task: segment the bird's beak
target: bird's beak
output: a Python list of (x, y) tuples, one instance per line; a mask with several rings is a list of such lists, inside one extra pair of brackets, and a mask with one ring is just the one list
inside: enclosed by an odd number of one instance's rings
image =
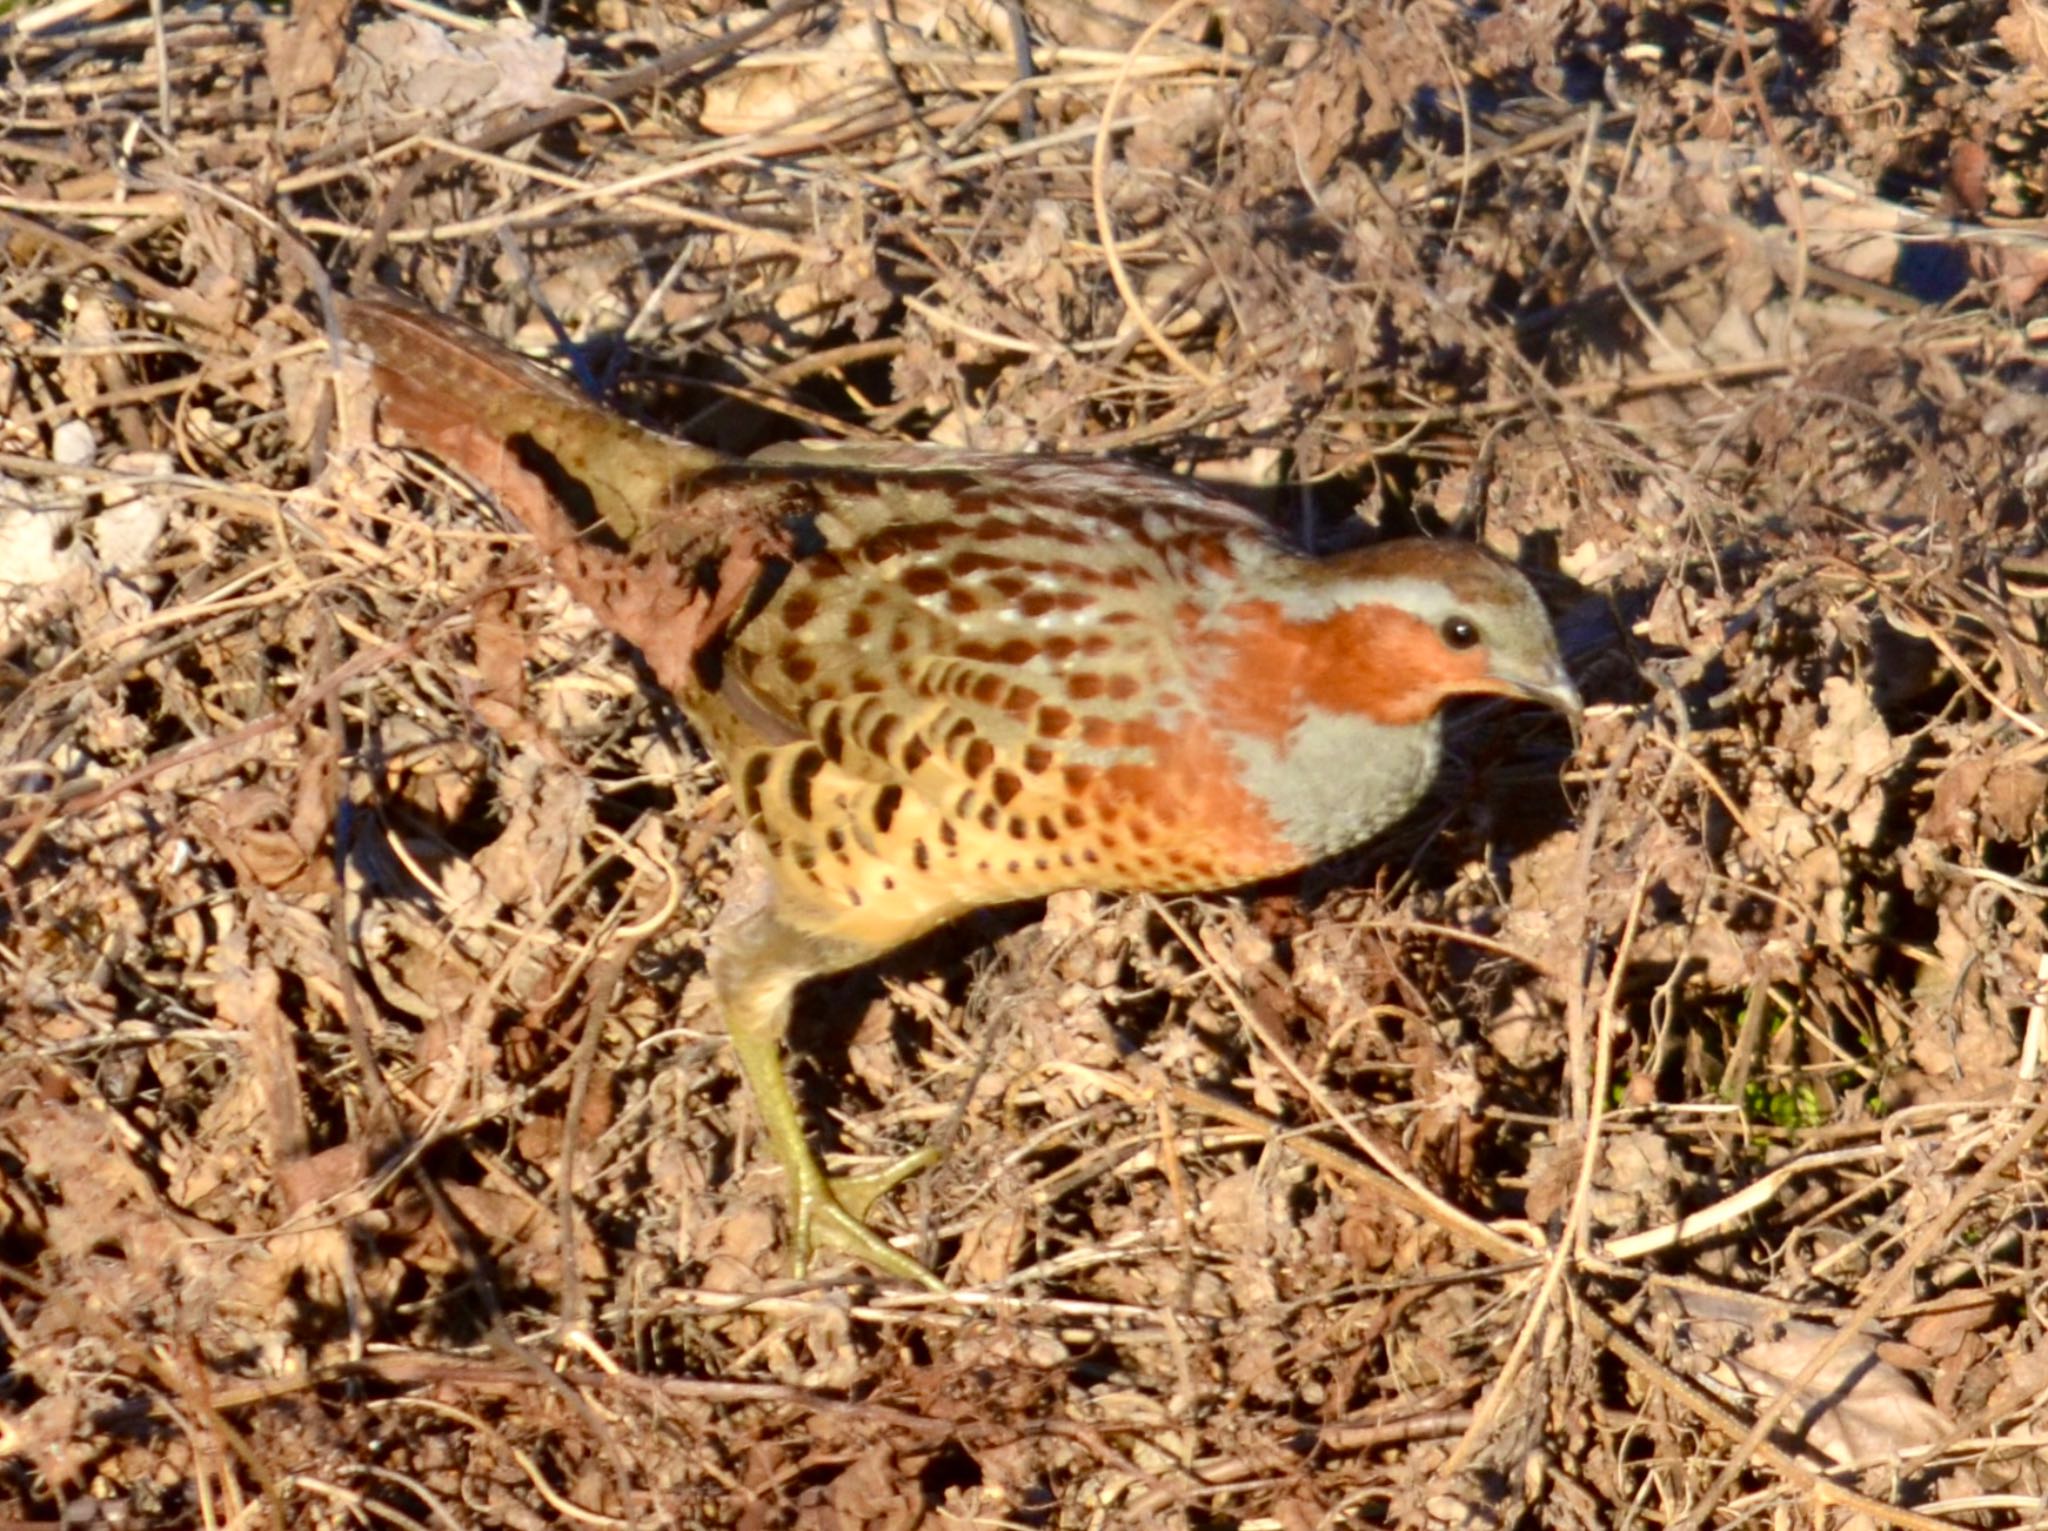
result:
[(1539, 666), (1495, 668), (1480, 676), (1461, 681), (1454, 689), (1465, 694), (1483, 694), (1538, 703), (1562, 713), (1571, 728), (1575, 750), (1580, 738), (1584, 711), (1582, 699), (1561, 662), (1554, 658)]
[(1576, 731), (1583, 717), (1583, 703), (1573, 683), (1561, 665), (1555, 665), (1550, 673), (1538, 679), (1516, 681), (1516, 693), (1526, 699), (1552, 707), (1565, 715)]
[(1563, 714), (1571, 730), (1575, 748), (1580, 740), (1584, 711), (1582, 699), (1561, 663), (1553, 662), (1546, 673), (1538, 677), (1511, 679), (1512, 694), (1527, 700), (1551, 707)]
[(1487, 679), (1492, 683), (1485, 688), (1497, 694), (1537, 703), (1555, 709), (1564, 716), (1571, 729), (1575, 748), (1580, 738), (1584, 711), (1582, 699), (1561, 662), (1553, 660), (1541, 669), (1518, 674), (1496, 671)]

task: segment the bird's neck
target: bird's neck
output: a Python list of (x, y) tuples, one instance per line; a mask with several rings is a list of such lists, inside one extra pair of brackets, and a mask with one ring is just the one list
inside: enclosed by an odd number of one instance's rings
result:
[(1470, 686), (1474, 679), (1446, 673), (1446, 663), (1463, 663), (1464, 655), (1449, 655), (1428, 624), (1391, 600), (1294, 609), (1282, 599), (1231, 600), (1201, 616), (1184, 611), (1185, 638), (1202, 713), (1237, 766), (1242, 785), (1264, 807), (1269, 825), (1307, 862), (1355, 846), (1404, 815), (1426, 792), (1439, 758), (1439, 712), (1446, 697)]
[(1312, 709), (1278, 742), (1254, 734), (1224, 733), (1222, 741), (1241, 769), (1243, 786), (1264, 805), (1273, 824), (1307, 863), (1358, 846), (1405, 815), (1427, 792), (1440, 756), (1441, 724), (1435, 715), (1413, 725), (1385, 725), (1360, 713)]

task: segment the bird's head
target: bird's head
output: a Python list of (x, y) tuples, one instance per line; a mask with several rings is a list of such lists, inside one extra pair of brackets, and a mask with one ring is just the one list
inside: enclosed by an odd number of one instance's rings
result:
[(1364, 619), (1377, 628), (1381, 653), (1400, 653), (1399, 685), (1388, 684), (1391, 704), (1411, 712), (1435, 712), (1445, 700), (1458, 695), (1498, 695), (1543, 704), (1564, 714), (1576, 735), (1584, 708), (1563, 662), (1552, 621), (1527, 577), (1511, 563), (1473, 544), (1410, 539), (1367, 550), (1355, 559), (1367, 595), (1376, 587), (1384, 604), (1375, 613), (1372, 601), (1356, 609), (1374, 614)]
[(1217, 698), (1242, 728), (1278, 737), (1298, 722), (1304, 708), (1361, 717), (1388, 727), (1420, 725), (1434, 720), (1447, 700), (1461, 695), (1496, 695), (1536, 702), (1563, 712), (1576, 733), (1583, 706), (1561, 658), (1553, 625), (1531, 584), (1514, 565), (1477, 545), (1408, 538), (1293, 567), (1294, 579), (1273, 592), (1235, 605), (1232, 661)]

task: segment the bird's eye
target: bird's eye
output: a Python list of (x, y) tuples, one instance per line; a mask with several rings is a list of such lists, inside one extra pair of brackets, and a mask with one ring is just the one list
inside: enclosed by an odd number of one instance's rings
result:
[(1452, 615), (1444, 620), (1440, 629), (1441, 638), (1447, 646), (1455, 650), (1469, 649), (1480, 642), (1480, 632), (1476, 625), (1467, 617), (1460, 615)]

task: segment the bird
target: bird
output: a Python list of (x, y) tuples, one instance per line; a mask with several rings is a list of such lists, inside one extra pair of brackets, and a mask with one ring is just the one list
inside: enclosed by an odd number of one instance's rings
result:
[(706, 965), (771, 1155), (788, 1177), (785, 1243), (798, 1276), (828, 1248), (887, 1276), (944, 1292), (940, 1276), (868, 1224), (875, 1200), (939, 1158), (929, 1146), (869, 1176), (830, 1176), (809, 1143), (785, 1073), (785, 1039), (798, 991), (812, 979), (865, 966), (971, 911), (1074, 889), (1178, 895), (1228, 890), (1293, 872), (1366, 842), (1417, 806), (1438, 768), (1445, 703), (1468, 695), (1521, 699), (1579, 719), (1582, 706), (1541, 599), (1516, 565), (1472, 542), (1410, 537), (1312, 557), (1240, 502), (1187, 480), (1105, 457), (988, 454), (904, 444), (785, 444), (739, 459), (631, 423), (524, 356), (407, 298), (373, 291), (337, 300), (342, 333), (368, 354), (380, 422), (402, 444), (468, 474), (524, 526), (570, 593), (641, 654), (654, 680), (672, 694), (729, 782), (767, 891), (715, 927)]

